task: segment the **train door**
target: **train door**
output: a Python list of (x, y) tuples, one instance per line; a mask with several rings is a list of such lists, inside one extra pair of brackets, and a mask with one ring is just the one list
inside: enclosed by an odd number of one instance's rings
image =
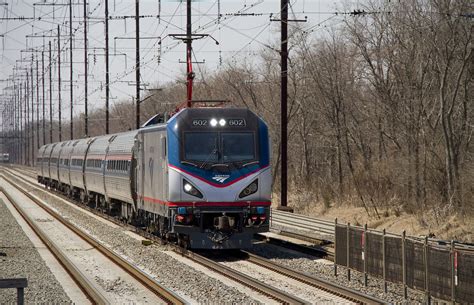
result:
[(136, 137), (135, 144), (135, 148), (136, 152), (135, 154), (136, 162), (134, 168), (135, 173), (134, 175), (136, 179), (135, 182), (135, 188), (137, 196), (137, 204), (138, 208), (143, 209), (144, 202), (143, 202), (145, 194), (144, 193), (144, 183), (145, 176), (143, 171), (144, 165), (144, 152), (143, 148), (144, 138), (144, 133), (138, 133)]
[(160, 153), (161, 151), (160, 157), (161, 169), (162, 175), (161, 175), (163, 180), (162, 183), (162, 195), (164, 200), (167, 201), (168, 199), (168, 172), (167, 151), (167, 143), (166, 132), (162, 132), (160, 137), (161, 141), (160, 146)]

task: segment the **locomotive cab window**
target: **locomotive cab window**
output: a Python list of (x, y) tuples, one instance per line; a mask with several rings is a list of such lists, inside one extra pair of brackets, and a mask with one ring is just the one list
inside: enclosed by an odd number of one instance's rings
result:
[(251, 132), (240, 132), (238, 133), (222, 133), (222, 161), (225, 162), (246, 161), (255, 159), (255, 151), (254, 134)]
[(194, 162), (215, 163), (227, 163), (249, 161), (257, 160), (257, 151), (255, 143), (255, 136), (254, 132), (184, 132), (184, 137), (181, 156), (183, 160)]
[(186, 132), (184, 135), (184, 159), (186, 160), (206, 162), (217, 162), (219, 158), (218, 153), (218, 132)]

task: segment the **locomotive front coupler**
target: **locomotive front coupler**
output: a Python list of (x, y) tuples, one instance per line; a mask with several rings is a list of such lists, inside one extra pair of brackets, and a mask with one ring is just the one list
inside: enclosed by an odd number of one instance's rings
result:
[(224, 211), (221, 216), (214, 217), (214, 227), (216, 230), (224, 232), (228, 232), (234, 230), (236, 222), (234, 217), (228, 217)]

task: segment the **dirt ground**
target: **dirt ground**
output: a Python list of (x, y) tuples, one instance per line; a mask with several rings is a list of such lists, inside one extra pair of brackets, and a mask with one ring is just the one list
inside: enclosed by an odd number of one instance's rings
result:
[[(333, 221), (337, 218), (339, 223), (345, 223), (349, 222), (354, 225), (362, 226), (366, 223), (369, 228), (380, 230), (386, 229), (386, 231), (391, 233), (400, 234), (405, 230), (407, 235), (414, 236), (425, 236), (433, 233), (435, 238), (449, 240), (454, 240), (462, 242), (474, 243), (474, 217), (454, 215), (445, 217), (435, 217), (433, 213), (427, 212), (421, 215), (415, 215), (390, 209), (391, 210), (378, 210), (379, 216), (378, 218), (372, 210), (369, 217), (364, 207), (357, 207), (351, 204), (345, 203), (335, 207), (332, 203), (329, 208), (325, 208), (322, 203), (312, 202), (308, 198), (301, 200), (302, 194), (289, 196), (289, 206), (293, 207), (296, 213)], [(277, 197), (275, 203), (280, 201)]]

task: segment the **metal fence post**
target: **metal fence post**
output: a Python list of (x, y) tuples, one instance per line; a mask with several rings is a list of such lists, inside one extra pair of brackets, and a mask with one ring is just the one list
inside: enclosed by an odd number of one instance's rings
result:
[(368, 285), (367, 266), (367, 250), (366, 252), (367, 246), (367, 224), (364, 225), (364, 230), (362, 240), (362, 257), (364, 265), (363, 264), (364, 272), (364, 286), (367, 287)]
[(20, 287), (18, 288), (17, 289), (17, 304), (19, 305), (23, 305), (24, 303), (24, 288)]
[(337, 276), (337, 218), (335, 218), (335, 222), (334, 235), (335, 239), (334, 237), (334, 276), (338, 277)]
[(451, 255), (451, 299), (453, 304), (455, 304), (456, 300), (456, 294), (455, 296), (456, 288), (456, 269), (457, 265), (455, 255), (455, 243), (452, 239), (451, 241), (451, 245), (450, 249)]
[(347, 278), (349, 282), (351, 278), (350, 265), (350, 224), (348, 221), (347, 225), (346, 236), (346, 245), (347, 247), (346, 252), (347, 258), (346, 256), (347, 274)]
[(426, 299), (426, 303), (429, 305), (431, 300), (430, 299), (430, 295), (429, 288), (430, 290), (429, 283), (429, 253), (428, 240), (428, 236), (425, 236), (424, 243), (424, 259), (425, 279), (425, 287)]
[(407, 287), (406, 280), (407, 276), (406, 267), (406, 233), (405, 229), (402, 233), (402, 274), (403, 286), (403, 290), (404, 298), (407, 299)]
[(384, 292), (387, 293), (387, 289), (386, 272), (386, 250), (385, 239), (386, 231), (387, 230), (383, 229), (382, 242), (382, 250), (383, 272), (384, 288)]

